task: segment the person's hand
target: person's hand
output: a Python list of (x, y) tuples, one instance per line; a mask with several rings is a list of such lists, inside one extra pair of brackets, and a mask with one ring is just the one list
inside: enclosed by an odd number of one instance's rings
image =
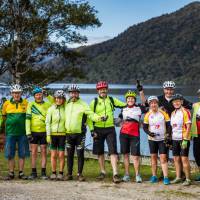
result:
[(188, 140), (183, 140), (181, 146), (182, 149), (186, 149), (188, 145)]
[(98, 138), (98, 134), (96, 132), (92, 131), (91, 132), (91, 137), (92, 135), (93, 139), (97, 139)]
[(30, 143), (33, 139), (32, 134), (28, 134), (27, 137), (27, 138)]
[(151, 132), (150, 132), (147, 134), (151, 137), (155, 137), (157, 135), (155, 133)]
[(143, 91), (143, 87), (139, 80), (137, 80), (136, 87), (139, 92)]
[(102, 116), (101, 119), (101, 121), (105, 122), (106, 120), (107, 122), (108, 116)]
[(51, 136), (49, 135), (47, 135), (46, 138), (47, 143), (50, 144), (51, 142)]

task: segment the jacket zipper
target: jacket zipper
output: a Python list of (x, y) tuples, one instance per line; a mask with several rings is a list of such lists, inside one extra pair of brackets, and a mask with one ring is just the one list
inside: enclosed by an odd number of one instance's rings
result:
[[(103, 99), (105, 110), (105, 117), (106, 115), (106, 108), (105, 99)], [(105, 129), (105, 124), (106, 122), (104, 120), (104, 127)]]
[(59, 119), (58, 123), (57, 132), (58, 134), (60, 120), (61, 116), (60, 115), (60, 106), (59, 109)]

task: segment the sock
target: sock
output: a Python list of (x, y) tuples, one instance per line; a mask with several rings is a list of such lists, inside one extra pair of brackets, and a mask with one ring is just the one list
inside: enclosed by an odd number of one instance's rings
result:
[(63, 172), (61, 171), (59, 171), (59, 174), (63, 175)]
[(32, 168), (32, 173), (37, 173), (36, 168)]
[(56, 171), (54, 171), (51, 173), (56, 175)]
[(42, 174), (46, 174), (46, 168), (42, 168), (41, 172)]

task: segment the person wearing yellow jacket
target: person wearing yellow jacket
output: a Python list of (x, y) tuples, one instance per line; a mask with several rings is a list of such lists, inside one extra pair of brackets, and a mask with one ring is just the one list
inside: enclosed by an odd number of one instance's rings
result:
[(84, 101), (80, 99), (79, 95), (80, 91), (79, 87), (76, 85), (71, 85), (68, 89), (70, 99), (68, 101), (65, 105), (65, 121), (66, 137), (67, 159), (67, 163), (68, 173), (66, 179), (67, 180), (72, 180), (73, 178), (72, 174), (73, 170), (73, 166), (74, 152), (76, 147), (76, 149), (78, 159), (78, 175), (77, 177), (79, 181), (84, 181), (85, 179), (83, 175), (82, 174), (84, 163), (84, 151), (85, 141), (86, 127), (88, 119), (89, 119), (96, 122), (103, 120), (103, 121), (107, 119), (105, 117), (101, 117), (93, 112), (89, 107)]
[[(200, 172), (200, 101), (193, 104), (193, 109), (192, 122), (191, 133), (193, 140), (193, 152), (195, 160)], [(195, 178), (195, 182), (196, 181), (200, 182), (200, 174)], [(197, 92), (198, 97), (200, 98), (200, 88)]]
[(93, 154), (98, 155), (98, 158), (101, 172), (97, 179), (101, 180), (105, 178), (105, 168), (104, 147), (104, 143), (106, 139), (106, 141), (108, 146), (108, 150), (110, 155), (112, 168), (113, 168), (113, 182), (118, 184), (121, 180), (118, 174), (117, 167), (117, 147), (116, 134), (114, 124), (114, 108), (122, 108), (126, 106), (126, 103), (123, 102), (115, 98), (108, 96), (108, 86), (107, 82), (103, 81), (99, 81), (96, 86), (96, 88), (98, 92), (98, 98), (96, 98), (90, 103), (90, 107), (95, 113), (99, 115), (103, 115), (107, 116), (107, 120), (105, 122), (99, 121), (101, 122), (94, 122), (96, 123), (88, 122), (90, 123), (93, 131), (91, 132), (94, 140), (93, 147)]
[(31, 145), (31, 158), (32, 172), (30, 176), (28, 178), (31, 180), (37, 178), (36, 163), (38, 151), (38, 145), (40, 145), (41, 151), (41, 163), (42, 167), (41, 172), (41, 178), (44, 179), (49, 179), (46, 175), (46, 161), (47, 151), (46, 130), (46, 125), (45, 123), (47, 111), (51, 104), (50, 102), (45, 102), (43, 99), (43, 91), (40, 87), (35, 87), (33, 90), (33, 95), (35, 100), (33, 102), (29, 102), (26, 113), (26, 134), (28, 138)]
[[(65, 149), (66, 132), (65, 127), (65, 109), (64, 105), (66, 97), (66, 96), (63, 90), (58, 90), (54, 92), (55, 103), (48, 109), (46, 117), (46, 125), (47, 141), (50, 145), (51, 153), (51, 161), (52, 173), (50, 177), (51, 180), (63, 180), (63, 172), (65, 161), (64, 153)], [(59, 157), (59, 173), (57, 176), (56, 171), (57, 157)]]

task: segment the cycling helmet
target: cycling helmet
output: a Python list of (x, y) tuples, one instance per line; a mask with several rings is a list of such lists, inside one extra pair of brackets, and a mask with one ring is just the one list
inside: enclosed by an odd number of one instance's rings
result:
[(172, 81), (165, 81), (163, 84), (163, 88), (165, 89), (166, 88), (170, 88), (174, 89), (175, 87), (175, 83)]
[(175, 94), (174, 96), (173, 94), (171, 101), (178, 100), (183, 100), (183, 96), (180, 94)]
[(151, 101), (156, 100), (158, 102), (159, 101), (157, 96), (149, 96), (148, 100), (148, 104), (150, 104)]
[(42, 93), (42, 88), (38, 87), (35, 87), (32, 92), (33, 94), (34, 95), (38, 93)]
[(57, 90), (56, 92), (55, 90), (54, 97), (59, 98), (65, 98), (66, 96), (65, 97), (65, 92), (62, 90)]
[(70, 85), (68, 88), (68, 92), (80, 92), (80, 89), (78, 85), (74, 84)]
[(96, 88), (97, 90), (105, 88), (108, 89), (108, 83), (105, 81), (100, 81), (96, 84)]
[(128, 97), (132, 97), (136, 98), (137, 95), (134, 91), (128, 90), (125, 95), (126, 100), (127, 98)]
[(22, 87), (18, 84), (13, 84), (15, 85), (11, 85), (10, 90), (10, 92), (22, 92)]

